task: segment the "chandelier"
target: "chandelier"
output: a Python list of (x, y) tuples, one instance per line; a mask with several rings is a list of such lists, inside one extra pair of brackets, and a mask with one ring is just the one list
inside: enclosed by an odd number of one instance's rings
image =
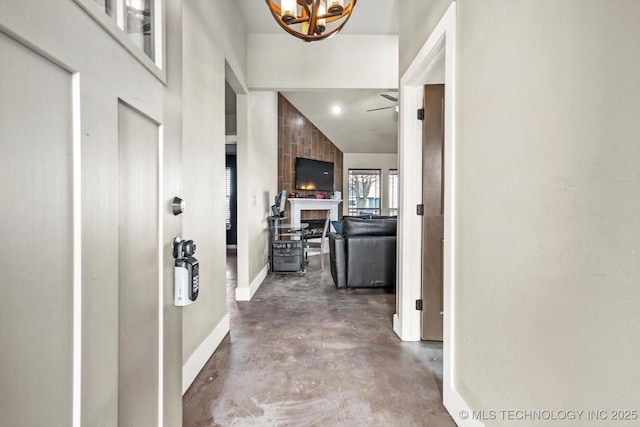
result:
[[(350, 18), (354, 6), (357, 0), (350, 0), (346, 7), (343, 0), (280, 0), (280, 7), (274, 3), (274, 0), (265, 0), (275, 20), (285, 31), (294, 36), (308, 42), (325, 39), (339, 32)], [(331, 29), (327, 30), (327, 24), (331, 24)]]

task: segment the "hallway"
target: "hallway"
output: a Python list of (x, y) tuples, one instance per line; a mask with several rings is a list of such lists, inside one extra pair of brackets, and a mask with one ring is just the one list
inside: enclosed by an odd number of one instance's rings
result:
[(244, 426), (455, 426), (441, 403), (442, 373), (442, 347), (440, 343), (416, 342), (401, 342), (390, 327), (395, 309), (395, 295), (379, 290), (339, 290), (334, 287), (329, 270), (321, 272), (318, 257), (310, 257), (308, 271), (304, 276), (292, 275), (268, 276), (252, 300), (238, 303), (234, 300), (235, 278), (235, 253), (229, 253), (227, 276), (228, 286), (227, 299), (232, 329), (183, 397), (183, 423), (185, 427), (229, 425)]

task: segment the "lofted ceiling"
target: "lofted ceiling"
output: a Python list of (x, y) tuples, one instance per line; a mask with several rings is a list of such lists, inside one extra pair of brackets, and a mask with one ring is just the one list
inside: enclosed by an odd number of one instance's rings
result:
[[(392, 97), (398, 97), (396, 87), (387, 90), (375, 89), (334, 89), (305, 91), (301, 90), (281, 92), (285, 97), (341, 150), (346, 153), (397, 153), (398, 115), (394, 107), (396, 103), (379, 95), (386, 94)], [(350, 19), (340, 34), (398, 34), (397, 0), (358, 0)], [(247, 34), (279, 34), (284, 32), (273, 19), (264, 0), (237, 0), (237, 5)], [(340, 114), (334, 114), (331, 109), (338, 104), (342, 110)], [(376, 111), (369, 112), (365, 110), (385, 107), (393, 107)]]
[[(397, 98), (397, 92), (365, 89), (342, 90), (334, 90), (306, 92), (298, 91), (282, 93), (289, 101), (321, 130), (338, 148), (347, 153), (397, 153), (397, 144), (398, 114), (395, 109), (396, 103), (379, 95), (384, 94)], [(342, 110), (337, 114), (332, 111), (335, 105)], [(367, 112), (368, 109), (385, 108), (380, 110)]]

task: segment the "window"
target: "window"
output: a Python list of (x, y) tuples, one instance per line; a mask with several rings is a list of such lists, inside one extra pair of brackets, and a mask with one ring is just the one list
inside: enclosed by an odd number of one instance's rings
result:
[(226, 167), (225, 171), (226, 173), (226, 180), (225, 203), (225, 219), (226, 229), (229, 230), (231, 229), (231, 167)]
[(112, 5), (113, 0), (94, 0), (104, 11), (109, 17), (113, 16), (113, 3)]
[(148, 57), (159, 69), (163, 68), (161, 42), (162, 5), (165, 0), (74, 0), (79, 4), (107, 31), (148, 68), (150, 64), (147, 60)]
[(144, 53), (153, 60), (155, 59), (154, 34), (155, 36), (153, 14), (153, 0), (126, 0), (125, 26), (126, 32), (135, 44), (144, 51)]
[(381, 199), (380, 182), (380, 178), (381, 174), (379, 169), (349, 169), (349, 215), (356, 216), (371, 214), (372, 215), (381, 215), (380, 204)]
[(391, 169), (389, 172), (389, 215), (396, 216), (398, 215), (398, 169)]

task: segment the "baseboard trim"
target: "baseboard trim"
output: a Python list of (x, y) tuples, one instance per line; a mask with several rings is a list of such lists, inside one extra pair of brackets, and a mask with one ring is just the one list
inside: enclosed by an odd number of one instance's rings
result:
[(209, 335), (189, 358), (182, 368), (182, 394), (184, 394), (193, 382), (198, 374), (224, 338), (230, 330), (230, 320), (228, 312), (216, 326)]
[(393, 330), (400, 339), (402, 340), (402, 329), (400, 323), (400, 319), (397, 313), (396, 312), (393, 316), (393, 320), (392, 324)]
[(455, 388), (452, 387), (447, 390), (444, 390), (443, 404), (456, 423), (460, 427), (484, 427), (484, 423), (477, 419), (470, 407)]
[(236, 295), (236, 301), (250, 301), (253, 296), (261, 285), (267, 276), (268, 272), (268, 265), (265, 265), (264, 267), (256, 277), (251, 283), (249, 287), (237, 287), (235, 297)]

